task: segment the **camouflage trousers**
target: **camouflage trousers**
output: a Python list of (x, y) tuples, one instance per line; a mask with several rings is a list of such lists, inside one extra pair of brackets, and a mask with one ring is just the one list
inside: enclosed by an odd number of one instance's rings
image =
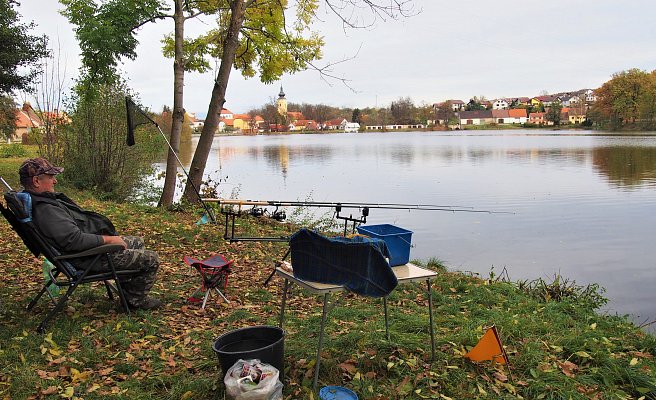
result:
[[(154, 251), (145, 249), (143, 239), (139, 237), (129, 236), (122, 236), (127, 245), (127, 249), (110, 255), (117, 271), (126, 270), (138, 270), (142, 273), (119, 281), (125, 294), (127, 302), (132, 306), (140, 306), (147, 298), (148, 294), (154, 283), (159, 266), (159, 261), (158, 254)], [(91, 271), (107, 271), (109, 268), (108, 260), (104, 259)]]

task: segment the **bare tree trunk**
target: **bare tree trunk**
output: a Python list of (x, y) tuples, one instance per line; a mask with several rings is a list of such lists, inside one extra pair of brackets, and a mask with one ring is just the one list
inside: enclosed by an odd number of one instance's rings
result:
[(159, 206), (164, 207), (171, 207), (174, 198), (178, 164), (176, 154), (179, 150), (180, 139), (185, 113), (183, 106), (184, 76), (184, 63), (183, 52), (184, 30), (185, 17), (183, 7), (184, 0), (175, 0), (174, 27), (174, 85), (172, 125), (169, 141), (171, 146), (168, 151), (165, 180), (162, 194), (159, 202)]
[(184, 198), (189, 201), (195, 203), (199, 201), (194, 189), (200, 187), (215, 132), (218, 125), (220, 112), (225, 102), (225, 96), (230, 73), (233, 66), (238, 45), (239, 33), (243, 25), (245, 14), (245, 0), (235, 0), (230, 2), (231, 12), (231, 22), (226, 37), (218, 75), (215, 81), (206, 119), (189, 171), (190, 178), (185, 187)]

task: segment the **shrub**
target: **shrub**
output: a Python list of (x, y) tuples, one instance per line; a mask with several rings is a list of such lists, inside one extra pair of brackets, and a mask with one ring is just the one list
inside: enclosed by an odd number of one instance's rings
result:
[(0, 146), (0, 158), (6, 158), (25, 157), (27, 156), (27, 152), (23, 145), (18, 143), (12, 143), (14, 144)]
[(110, 85), (104, 85), (87, 90), (76, 96), (72, 119), (72, 123), (65, 128), (64, 166), (66, 181), (78, 188), (92, 190), (102, 197), (118, 200), (124, 200), (131, 197), (153, 171), (152, 164), (165, 147), (159, 134), (151, 128), (139, 129), (135, 132), (137, 145), (129, 147), (126, 144), (127, 128), (126, 120), (125, 97), (129, 90), (123, 82)]

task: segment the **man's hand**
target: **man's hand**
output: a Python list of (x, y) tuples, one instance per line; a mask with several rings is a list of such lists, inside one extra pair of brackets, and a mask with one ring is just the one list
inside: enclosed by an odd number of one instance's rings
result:
[(110, 236), (104, 235), (102, 236), (104, 244), (117, 244), (122, 245), (124, 249), (127, 249), (127, 245), (125, 241), (123, 240), (121, 236)]

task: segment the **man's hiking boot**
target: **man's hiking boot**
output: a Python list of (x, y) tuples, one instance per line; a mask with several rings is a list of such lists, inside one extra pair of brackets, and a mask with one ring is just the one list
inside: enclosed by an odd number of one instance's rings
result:
[(158, 308), (162, 306), (163, 302), (159, 299), (151, 297), (147, 297), (147, 298), (137, 304), (129, 304), (129, 308), (133, 310), (150, 310)]

